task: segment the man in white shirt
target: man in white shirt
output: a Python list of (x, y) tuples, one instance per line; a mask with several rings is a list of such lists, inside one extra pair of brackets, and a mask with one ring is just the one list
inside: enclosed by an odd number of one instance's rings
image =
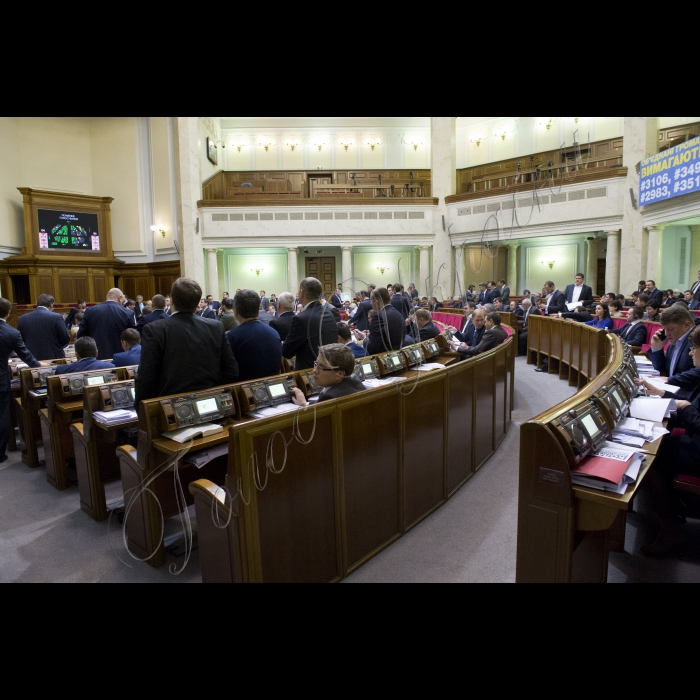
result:
[(575, 284), (567, 287), (565, 294), (567, 304), (571, 305), (576, 304), (576, 306), (590, 306), (593, 302), (593, 292), (592, 288), (584, 284), (585, 278), (583, 274), (579, 272), (575, 279)]

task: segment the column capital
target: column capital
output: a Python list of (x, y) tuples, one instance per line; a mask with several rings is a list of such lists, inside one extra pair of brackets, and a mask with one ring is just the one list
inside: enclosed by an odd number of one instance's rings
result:
[(217, 254), (218, 250), (217, 248), (207, 248), (207, 253), (210, 254)]
[(422, 246), (419, 248), (423, 251), (428, 251), (433, 247), (431, 246)]
[(521, 244), (517, 243), (513, 243), (508, 245), (508, 247), (512, 249), (516, 249), (517, 250), (520, 246), (521, 248)]
[(613, 236), (620, 236), (621, 234), (621, 230), (616, 230), (612, 231), (607, 231), (606, 234), (608, 237)]
[(661, 224), (657, 224), (645, 227), (647, 228), (649, 232), (660, 233), (662, 233), (664, 230), (668, 225), (667, 223), (663, 223)]
[(298, 247), (288, 247), (287, 249), (288, 253), (297, 253), (298, 255)]
[(343, 246), (342, 249), (344, 251), (352, 251), (353, 247), (351, 246)]

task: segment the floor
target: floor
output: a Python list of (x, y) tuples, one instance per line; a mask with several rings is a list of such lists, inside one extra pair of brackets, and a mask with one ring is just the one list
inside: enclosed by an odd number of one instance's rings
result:
[[(519, 434), (519, 425), (572, 395), (573, 391), (555, 377), (538, 374), (519, 357), (516, 368), (516, 403), (512, 427), (496, 455), (448, 504), (348, 579), (348, 583), (438, 582), (443, 583), (512, 583), (515, 579)], [(94, 523), (79, 508), (77, 487), (58, 493), (47, 483), (44, 469), (31, 471), (19, 461), (19, 453), (11, 453), (10, 460), (0, 467), (0, 582), (71, 582), (200, 583), (198, 552), (194, 551), (189, 559), (168, 557), (167, 565), (158, 571), (131, 559), (124, 549), (119, 523)], [(638, 555), (639, 548), (655, 534), (656, 520), (649, 515), (642, 493), (628, 524), (627, 554), (611, 555), (610, 582), (700, 582), (700, 520), (690, 520), (684, 531), (689, 545), (682, 562), (678, 558), (656, 561)], [(168, 523), (168, 535), (176, 536), (182, 527), (177, 520)], [(118, 499), (119, 485), (114, 485), (107, 497)]]

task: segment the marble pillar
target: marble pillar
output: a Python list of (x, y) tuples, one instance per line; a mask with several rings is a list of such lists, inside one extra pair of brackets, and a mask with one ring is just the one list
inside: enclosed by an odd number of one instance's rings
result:
[(357, 287), (352, 280), (353, 275), (352, 266), (352, 247), (342, 247), (342, 281), (344, 288), (344, 292), (352, 294), (351, 290), (355, 291)]
[[(606, 292), (620, 293), (620, 273), (621, 235), (620, 231), (609, 231), (607, 234), (606, 275)], [(637, 288), (638, 279), (635, 283), (634, 289)]]
[(430, 265), (430, 256), (431, 246), (422, 246), (420, 249), (420, 279), (417, 283), (417, 288), (421, 297), (425, 296), (429, 297), (432, 296), (430, 292), (430, 279), (431, 274)]
[(288, 291), (296, 297), (299, 290), (298, 267), (298, 248), (288, 248)]
[(659, 128), (658, 117), (624, 117), (624, 135), (623, 164), (628, 170), (626, 189), (623, 195), (623, 225), (621, 237), (620, 278), (617, 288), (608, 290), (628, 294), (637, 288), (638, 283), (647, 273), (646, 269), (648, 253), (648, 235), (643, 224), (643, 217), (640, 208), (635, 209), (629, 192), (630, 188), (634, 194), (635, 202), (639, 197), (639, 176), (636, 171), (636, 166), (644, 159), (659, 152), (658, 134)]
[(218, 264), (218, 253), (217, 249), (207, 249), (208, 277), (208, 284), (204, 292), (205, 296), (210, 295), (214, 297), (214, 301), (220, 299)]
[[(456, 194), (456, 117), (431, 117), (432, 196), (439, 200), (435, 218), (435, 243), (433, 249), (432, 275), (427, 292), (427, 296), (437, 296), (442, 300), (454, 295), (455, 278), (452, 246), (448, 232), (450, 224), (450, 215), (444, 198)], [(445, 230), (443, 230), (443, 216), (445, 223)]]
[(694, 225), (689, 227), (692, 235), (691, 242), (691, 259), (690, 282), (694, 285), (697, 280), (696, 274), (700, 271), (700, 226)]
[(521, 244), (509, 244), (509, 268), (508, 285), (511, 290), (511, 296), (515, 296), (519, 295), (518, 265), (519, 261), (519, 256), (518, 252)]
[[(205, 279), (205, 267), (201, 234), (197, 232), (197, 222), (200, 216), (197, 204), (202, 197), (202, 178), (199, 152), (198, 117), (177, 117), (175, 122), (176, 130), (175, 138), (176, 180), (178, 195), (178, 233), (177, 238), (180, 251), (181, 266), (184, 276), (197, 281), (203, 286)], [(203, 221), (200, 220), (199, 229), (201, 233)]]
[(663, 229), (666, 228), (662, 225), (648, 227), (648, 251), (646, 272), (646, 276), (643, 276), (645, 280), (655, 280), (661, 289), (664, 283), (661, 278), (662, 264), (662, 254), (661, 245)]
[(597, 238), (593, 239), (587, 241), (587, 265), (585, 275), (586, 273), (586, 285), (590, 286), (593, 290), (594, 295), (597, 295), (598, 279), (598, 249), (599, 243)]

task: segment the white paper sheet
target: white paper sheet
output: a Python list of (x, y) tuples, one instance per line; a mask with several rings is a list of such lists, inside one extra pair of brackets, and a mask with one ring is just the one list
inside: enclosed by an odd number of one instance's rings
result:
[(647, 380), (647, 381), (654, 386), (662, 390), (673, 394), (677, 394), (681, 391), (680, 387), (673, 386), (668, 384), (667, 381), (662, 378), (651, 378)]
[(427, 363), (419, 366), (411, 367), (410, 370), (415, 371), (427, 372), (430, 371), (445, 369), (445, 366), (437, 363)]
[(667, 399), (647, 398), (638, 398), (633, 401), (631, 407), (631, 413), (632, 417), (637, 419), (651, 421), (655, 423), (661, 423), (669, 410), (672, 401)]

